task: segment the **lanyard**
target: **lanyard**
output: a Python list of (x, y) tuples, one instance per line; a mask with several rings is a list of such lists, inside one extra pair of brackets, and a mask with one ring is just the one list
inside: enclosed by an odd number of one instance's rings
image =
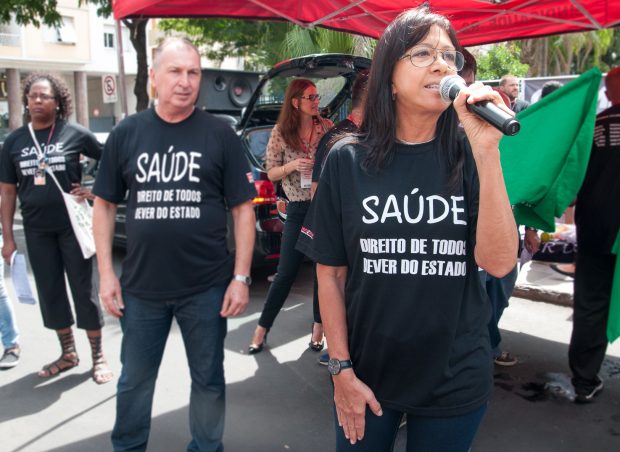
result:
[(303, 140), (302, 140), (302, 144), (305, 144), (306, 150), (305, 148), (305, 153), (308, 154), (309, 154), (311, 145), (314, 132), (314, 124), (313, 124), (309, 138), (309, 139), (307, 142), (303, 142)]
[(43, 169), (48, 160), (47, 155), (49, 147), (55, 128), (55, 121), (52, 125), (50, 130), (45, 148), (41, 154), (39, 156), (39, 166)]

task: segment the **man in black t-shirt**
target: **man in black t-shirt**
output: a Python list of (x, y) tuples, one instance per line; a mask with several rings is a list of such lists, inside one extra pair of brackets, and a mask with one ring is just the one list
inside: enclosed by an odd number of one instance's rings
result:
[[(145, 450), (148, 440), (152, 400), (157, 373), (172, 320), (176, 319), (182, 333), (192, 381), (189, 409), (192, 440), (187, 450), (222, 451), (225, 390), (223, 363), (223, 341), (226, 334), (226, 317), (240, 315), (246, 308), (249, 296), (250, 268), (255, 232), (255, 217), (251, 200), (255, 195), (253, 180), (239, 140), (227, 124), (194, 107), (201, 79), (200, 57), (196, 48), (186, 39), (172, 38), (164, 41), (157, 49), (150, 75), (152, 85), (159, 96), (155, 108), (128, 117), (113, 130), (107, 141), (95, 186), (94, 230), (100, 274), (100, 296), (107, 311), (120, 319), (123, 332), (121, 359), (123, 367), (118, 385), (116, 422), (112, 434), (114, 450)], [(112, 244), (116, 207), (127, 196), (126, 221), (127, 251), (119, 283), (112, 266)], [(226, 245), (226, 218), (228, 208), (232, 213), (236, 246), (234, 260), (228, 253)]]
[(572, 380), (576, 394), (576, 403), (590, 403), (596, 394), (602, 390), (603, 383), (598, 374), (605, 355), (607, 344), (606, 330), (615, 264), (612, 248), (620, 226), (620, 183), (618, 177), (620, 173), (620, 83), (620, 66), (607, 73), (605, 80), (607, 95), (613, 106), (600, 113), (596, 120), (592, 150), (585, 178), (577, 197), (575, 212), (578, 249), (574, 285), (574, 305), (573, 328), (569, 349), (569, 363), (573, 376)]

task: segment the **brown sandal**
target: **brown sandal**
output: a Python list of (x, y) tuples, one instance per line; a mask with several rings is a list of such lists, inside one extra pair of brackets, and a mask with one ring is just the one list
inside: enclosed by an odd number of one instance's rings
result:
[(61, 333), (57, 332), (58, 337), (61, 345), (62, 351), (60, 358), (53, 362), (46, 365), (38, 372), (38, 376), (42, 378), (50, 378), (75, 367), (79, 365), (79, 359), (75, 347), (75, 343), (72, 331), (70, 329), (68, 333)]
[(79, 359), (74, 351), (73, 353), (64, 354), (58, 359), (55, 361), (46, 365), (38, 372), (38, 376), (42, 378), (49, 378), (71, 369), (79, 365)]
[(109, 367), (108, 364), (103, 355), (102, 348), (102, 336), (89, 336), (88, 338), (91, 346), (93, 363), (92, 372), (92, 378), (95, 383), (100, 384), (105, 384), (113, 379), (113, 373)]

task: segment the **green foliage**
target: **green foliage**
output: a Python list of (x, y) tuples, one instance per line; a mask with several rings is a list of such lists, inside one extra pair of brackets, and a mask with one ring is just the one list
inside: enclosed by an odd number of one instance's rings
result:
[(221, 62), (226, 56), (243, 57), (246, 65), (245, 69), (263, 70), (284, 59), (315, 53), (338, 52), (369, 56), (374, 49), (375, 40), (355, 36), (322, 28), (308, 29), (284, 22), (249, 21), (232, 19), (168, 19), (158, 22), (159, 28), (170, 34), (177, 32), (183, 33), (199, 47), (209, 59)]
[(97, 6), (97, 14), (102, 17), (109, 17), (112, 13), (112, 0), (78, 0), (79, 7), (87, 3), (90, 3)]
[(201, 49), (207, 49), (203, 52), (209, 59), (221, 62), (226, 56), (243, 57), (246, 65), (246, 69), (261, 69), (272, 65), (279, 60), (278, 50), (284, 39), (289, 27), (288, 23), (282, 22), (252, 21), (228, 19), (166, 19), (158, 22), (158, 27), (169, 34), (180, 32), (184, 34)]
[(494, 46), (486, 53), (477, 58), (478, 68), (476, 79), (487, 80), (498, 79), (507, 74), (511, 74), (520, 77), (526, 76), (529, 69), (529, 65), (520, 62), (520, 55), (521, 51), (520, 46), (514, 43), (500, 44)]
[(57, 10), (57, 0), (0, 0), (0, 23), (9, 23), (13, 16), (17, 24), (24, 25), (31, 24), (39, 28), (43, 24), (51, 26), (60, 25), (61, 17)]

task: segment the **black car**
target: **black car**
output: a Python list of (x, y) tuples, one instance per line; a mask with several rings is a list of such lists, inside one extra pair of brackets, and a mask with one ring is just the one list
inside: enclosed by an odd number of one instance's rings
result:
[[(283, 226), (276, 207), (277, 195), (277, 188), (268, 178), (264, 166), (265, 151), (272, 129), (276, 122), (281, 108), (285, 90), (292, 79), (298, 77), (308, 78), (314, 82), (321, 97), (320, 111), (322, 116), (337, 121), (348, 114), (352, 85), (359, 71), (370, 67), (370, 59), (342, 54), (317, 54), (287, 60), (277, 64), (262, 77), (257, 86), (235, 129), (242, 140), (245, 152), (251, 168), (257, 193), (253, 200), (256, 216), (256, 239), (253, 260), (253, 266), (276, 264), (279, 258), (280, 243)], [(125, 205), (120, 204), (117, 210), (116, 225), (114, 239), (116, 245), (122, 246), (126, 243), (125, 226)], [(233, 253), (235, 248), (232, 220), (229, 214), (228, 241), (229, 248)]]
[[(253, 264), (258, 265), (278, 261), (280, 244), (283, 225), (276, 208), (277, 190), (273, 183), (268, 179), (264, 166), (266, 147), (282, 106), (285, 90), (292, 79), (299, 77), (308, 78), (314, 82), (321, 97), (320, 111), (322, 116), (337, 122), (348, 114), (352, 85), (359, 72), (370, 67), (371, 59), (343, 54), (317, 54), (286, 60), (277, 64), (262, 77), (245, 110), (237, 127), (238, 132), (242, 140), (253, 174), (258, 195), (254, 200), (257, 218), (256, 241)], [(234, 237), (229, 233), (229, 248), (234, 250)]]

